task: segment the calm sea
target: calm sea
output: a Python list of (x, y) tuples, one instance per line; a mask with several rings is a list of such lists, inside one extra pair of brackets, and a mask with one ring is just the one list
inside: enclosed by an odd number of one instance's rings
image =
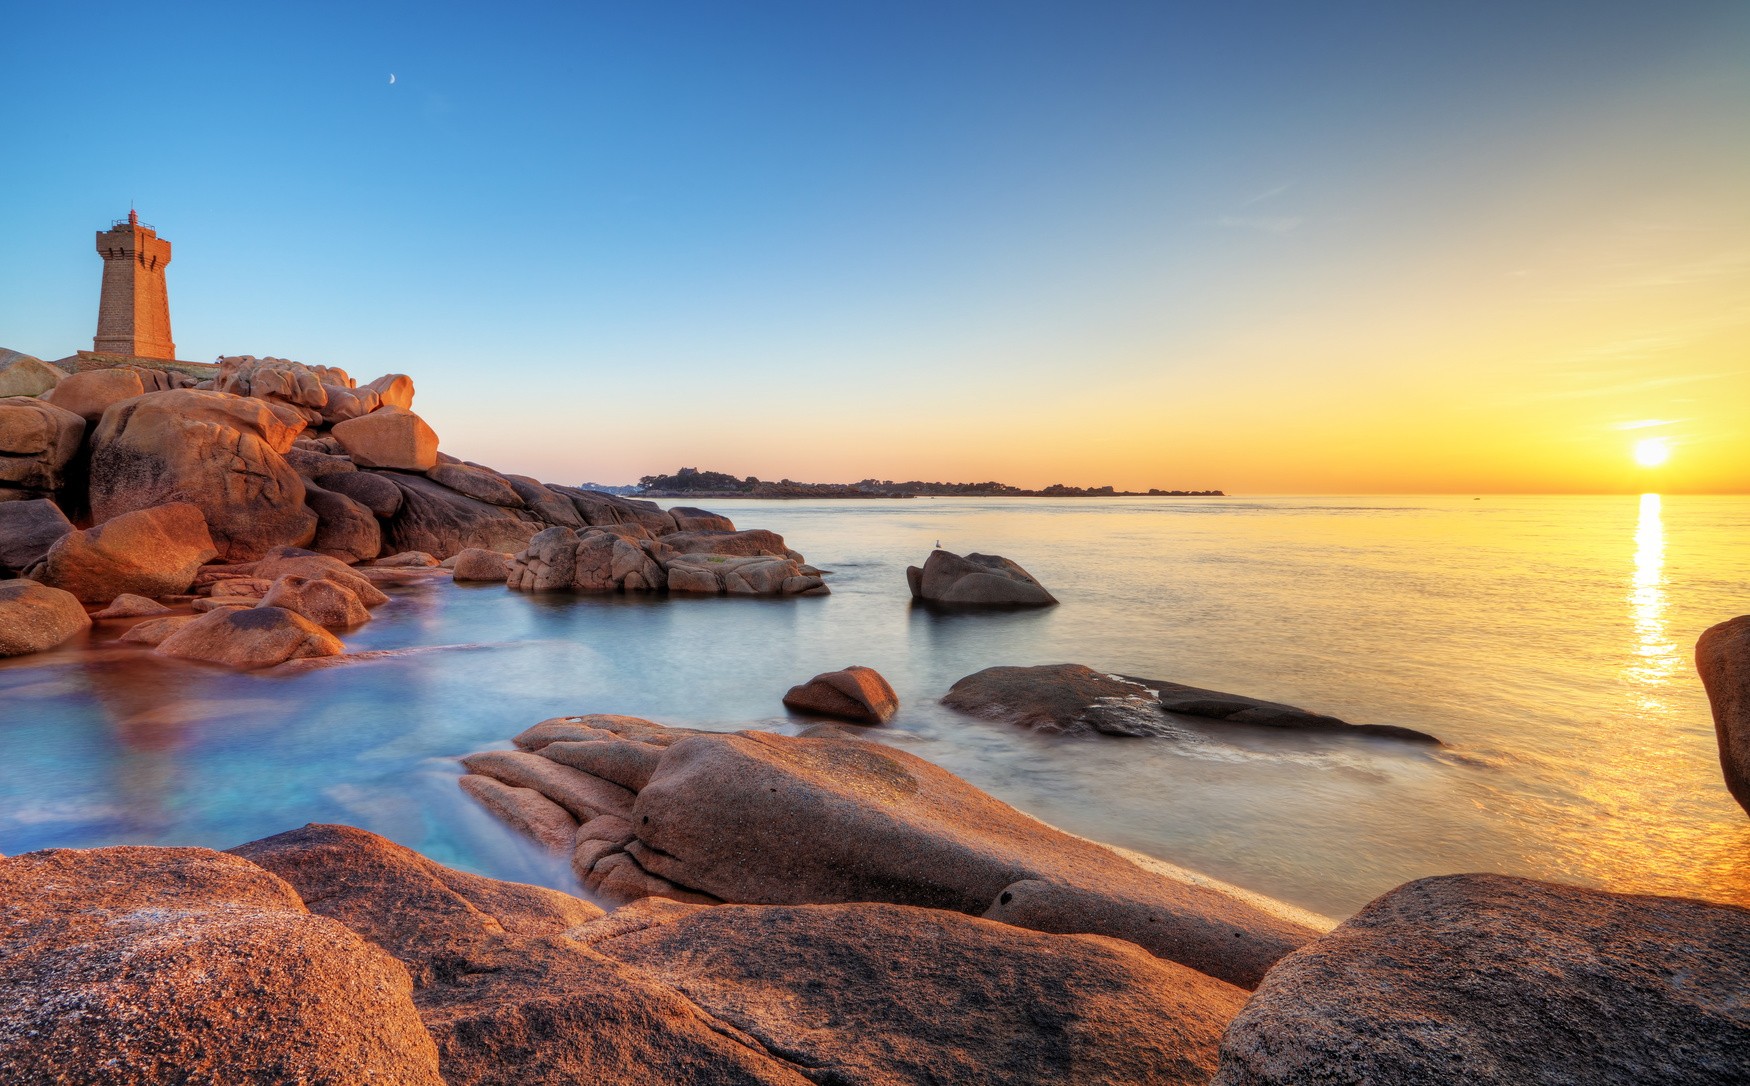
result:
[[(497, 744), (548, 715), (609, 711), (709, 729), (798, 728), (778, 702), (788, 685), (853, 662), (879, 668), (903, 698), (899, 718), (868, 735), (934, 761), (1044, 820), (1339, 917), (1407, 878), (1487, 869), (1608, 887), (1750, 903), (1750, 821), (1722, 787), (1708, 706), (1691, 664), (1694, 639), (1706, 626), (1750, 610), (1750, 498), (1648, 497), (1393, 497), (716, 503), (741, 526), (774, 528), (833, 576), (831, 597), (793, 600), (522, 596), (491, 585), (399, 590), (373, 622), (345, 638), (353, 650), (426, 647), (432, 651), (285, 678), (230, 674), (134, 654), (61, 652), (0, 665), (0, 852), (122, 843), (230, 845), (312, 821), (351, 822), (480, 873), (569, 886), (563, 864), (538, 856), (455, 789), (456, 756)], [(957, 678), (989, 665), (1067, 662), (1287, 701), (1359, 722), (1403, 724), (1440, 735), (1447, 749), (1209, 725), (1178, 739), (1049, 738), (948, 712), (935, 702)], [(1064, 600), (1045, 612), (942, 615), (910, 608), (903, 571), (936, 545), (1017, 559)]]

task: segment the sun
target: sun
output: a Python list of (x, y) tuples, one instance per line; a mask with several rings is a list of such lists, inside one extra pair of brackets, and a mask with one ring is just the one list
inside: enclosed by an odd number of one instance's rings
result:
[(1654, 437), (1641, 440), (1634, 445), (1633, 454), (1636, 463), (1643, 467), (1654, 467), (1664, 464), (1671, 456), (1671, 448), (1667, 439)]

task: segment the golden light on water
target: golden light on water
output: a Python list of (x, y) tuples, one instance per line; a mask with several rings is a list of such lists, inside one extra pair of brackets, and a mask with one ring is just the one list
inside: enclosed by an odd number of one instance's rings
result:
[(1667, 604), (1664, 583), (1664, 563), (1665, 545), (1662, 517), (1662, 499), (1658, 493), (1642, 494), (1635, 538), (1634, 568), (1629, 601), (1636, 639), (1633, 659), (1628, 668), (1628, 677), (1643, 689), (1643, 708), (1659, 707), (1658, 690), (1668, 685), (1682, 664), (1676, 645), (1669, 636), (1666, 617)]
[[(1671, 448), (1668, 439), (1655, 437), (1641, 440), (1635, 444), (1633, 453), (1636, 463), (1643, 467), (1655, 467), (1663, 464), (1670, 458)], [(1644, 495), (1657, 501), (1659, 495)]]

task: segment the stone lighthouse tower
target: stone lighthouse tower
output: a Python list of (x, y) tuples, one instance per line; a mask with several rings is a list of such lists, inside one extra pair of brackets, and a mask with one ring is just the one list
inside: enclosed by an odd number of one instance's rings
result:
[(136, 212), (130, 210), (127, 220), (116, 220), (109, 230), (96, 233), (96, 248), (104, 263), (98, 323), (94, 344), (95, 353), (169, 360), (175, 360), (164, 271), (171, 259), (171, 243), (158, 237), (154, 229), (139, 222)]

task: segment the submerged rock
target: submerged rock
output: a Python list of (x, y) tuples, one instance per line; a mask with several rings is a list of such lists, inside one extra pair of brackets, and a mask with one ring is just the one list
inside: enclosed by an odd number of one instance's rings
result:
[(1338, 928), (1280, 962), (1232, 1024), (1222, 1044), (1219, 1086), (1329, 1082), (1440, 1086), (1459, 1082), (1486, 1085), (1737, 1083), (1750, 1065), (1750, 909), (1685, 899), (1617, 894), (1500, 875), (1453, 875), (1416, 880), (1375, 900)]
[(392, 1086), (440, 1086), (436, 1048), (414, 1009), (407, 971), (388, 955), (334, 920), (312, 915), (286, 882), (242, 859), (203, 849), (122, 847), (82, 851), (53, 849), (0, 860), (0, 1081), (92, 1084), (285, 1083), (337, 1086), (368, 1082)]
[(906, 573), (913, 598), (929, 603), (967, 606), (1043, 606), (1057, 604), (1057, 599), (1017, 563), (1003, 557), (973, 553), (964, 557), (938, 548), (930, 554), (922, 567), (908, 567)]
[(1696, 665), (1708, 695), (1715, 727), (1723, 775), (1729, 791), (1743, 808), (1750, 814), (1750, 616), (1742, 616), (1709, 628), (1699, 637), (1696, 648)]
[[(1112, 935), (1233, 984), (1253, 986), (1274, 961), (1316, 935), (1316, 917), (1188, 875), (1178, 879), (1034, 820), (941, 769), (902, 751), (848, 738), (797, 738), (757, 732), (696, 733), (630, 718), (582, 717), (545, 721), (516, 738), (525, 755), (494, 752), (466, 759), (468, 769), (518, 787), (533, 787), (571, 812), (582, 824), (574, 866), (589, 885), (611, 896), (635, 897), (642, 883), (634, 874), (727, 902), (796, 904), (880, 901), (983, 915), (1039, 931)], [(593, 818), (622, 818), (632, 834), (619, 843), (589, 834)]]
[(117, 515), (90, 529), (66, 533), (50, 547), (34, 575), (46, 584), (65, 589), (86, 603), (108, 603), (124, 593), (153, 597), (184, 593), (192, 584), (202, 565), (219, 554), (200, 508), (188, 503), (171, 503)]
[(77, 598), (71, 593), (30, 580), (0, 580), (0, 657), (23, 655), (43, 651), (64, 643), (90, 627), (90, 620)]
[(1439, 745), (1438, 738), (1412, 729), (1390, 725), (1358, 725), (1284, 704), (1157, 680), (1104, 674), (1076, 663), (1027, 667), (998, 666), (986, 669), (958, 680), (942, 700), (944, 705), (969, 714), (1057, 733), (1097, 732), (1122, 736), (1172, 736), (1179, 732), (1166, 714), (1182, 714), (1233, 724), (1362, 735)]
[(783, 704), (792, 709), (868, 724), (882, 724), (892, 719), (899, 706), (898, 696), (885, 678), (872, 668), (854, 665), (838, 671), (823, 673), (804, 683), (791, 688), (783, 697)]

